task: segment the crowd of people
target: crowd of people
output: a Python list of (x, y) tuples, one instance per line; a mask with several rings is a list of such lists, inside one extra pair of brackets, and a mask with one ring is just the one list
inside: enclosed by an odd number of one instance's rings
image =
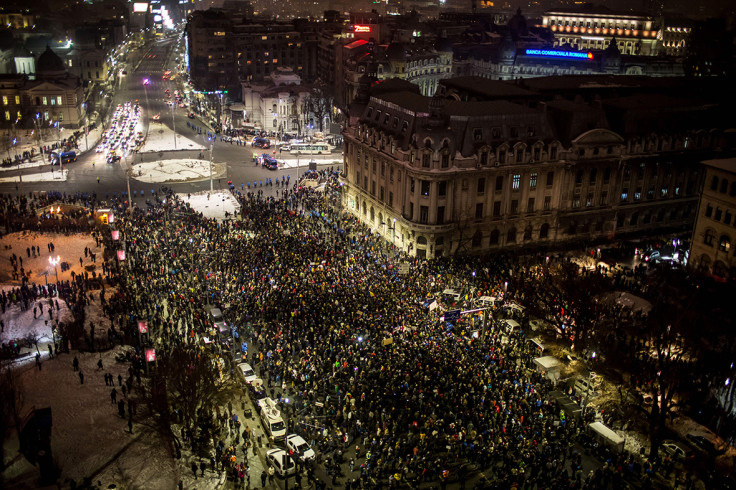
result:
[[(249, 356), (265, 384), (266, 394), (280, 400), (290, 432), (298, 432), (319, 449), (331, 483), (349, 486), (393, 486), (401, 481), (445, 483), (466, 480), (482, 471), (489, 485), (530, 485), (572, 488), (616, 488), (628, 474), (626, 457), (616, 458), (596, 470), (584, 473), (580, 454), (572, 448), (582, 429), (576, 420), (564, 416), (549, 395), (553, 384), (533, 367), (537, 349), (520, 330), (506, 331), (499, 323), (488, 327), (485, 338), (472, 338), (470, 324), (462, 321), (451, 329), (424, 306), (424, 299), (450, 286), (475, 291), (471, 294), (500, 294), (516, 266), (502, 256), (484, 263), (482, 268), (471, 266), (472, 259), (447, 258), (431, 262), (416, 260), (382, 244), (381, 239), (340, 208), (340, 186), (336, 173), (322, 172), (327, 185), (325, 193), (295, 185), (270, 198), (259, 192), (235, 193), (240, 203), (239, 220), (216, 221), (193, 212), (171, 192), (155, 195), (157, 205), (125, 215), (121, 206), (118, 223), (128, 247), (121, 277), (121, 293), (106, 310), (132, 337), (137, 319), (146, 319), (161, 356), (179, 344), (195, 344), (205, 349), (205, 338), (213, 333), (204, 305), (220, 305), (234, 332), (250, 342)], [(352, 457), (351, 471), (344, 475), (338, 467)], [(397, 272), (401, 262), (410, 264), (408, 275)]]

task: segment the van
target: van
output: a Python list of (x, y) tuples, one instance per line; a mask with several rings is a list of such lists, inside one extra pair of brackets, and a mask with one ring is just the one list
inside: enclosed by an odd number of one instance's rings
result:
[(574, 390), (577, 395), (582, 396), (587, 395), (592, 396), (595, 390), (595, 387), (591, 379), (584, 378), (580, 378), (575, 381)]
[(275, 441), (281, 441), (285, 439), (286, 435), (286, 427), (282, 417), (275, 401), (270, 398), (263, 398), (257, 402), (259, 406), (261, 419), (265, 429), (270, 437)]
[(56, 152), (52, 152), (50, 156), (52, 165), (57, 165), (60, 163), (64, 164), (76, 161), (78, 157), (74, 151), (70, 151), (68, 152), (62, 152), (60, 153)]
[(461, 294), (460, 292), (453, 289), (446, 289), (442, 292), (443, 298), (444, 296), (446, 300), (453, 301), (457, 301), (461, 298)]
[(475, 300), (475, 305), (478, 307), (494, 307), (497, 300), (496, 298), (489, 296), (482, 296)]
[(624, 452), (624, 438), (600, 422), (589, 423), (589, 425), (592, 435), (599, 443), (618, 453)]
[(221, 335), (230, 335), (230, 330), (227, 324), (224, 319), (222, 312), (219, 308), (211, 308), (209, 311), (209, 315), (216, 331)]

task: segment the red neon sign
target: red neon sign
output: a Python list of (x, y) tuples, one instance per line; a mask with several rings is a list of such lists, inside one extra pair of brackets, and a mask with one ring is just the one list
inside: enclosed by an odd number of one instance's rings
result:
[(371, 32), (371, 27), (366, 25), (355, 25), (354, 28), (354, 32), (359, 33), (367, 33)]

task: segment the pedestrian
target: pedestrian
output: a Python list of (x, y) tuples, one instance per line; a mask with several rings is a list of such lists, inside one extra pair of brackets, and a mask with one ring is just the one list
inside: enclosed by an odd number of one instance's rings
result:
[(83, 384), (84, 382), (84, 375), (82, 371), (79, 371), (78, 375), (80, 380), (80, 384)]
[(196, 462), (192, 462), (191, 464), (191, 468), (193, 472), (196, 481), (197, 477), (197, 470), (198, 468)]
[(121, 374), (119, 374), (118, 377), (119, 386), (122, 386), (122, 381), (123, 379)]
[(97, 363), (97, 368), (98, 371), (103, 369), (103, 363), (102, 358), (100, 358)]
[(264, 471), (262, 471), (261, 476), (262, 488), (265, 488), (267, 479), (268, 477), (266, 472)]
[(112, 404), (116, 404), (117, 402), (117, 392), (115, 388), (113, 388), (110, 393), (111, 402)]
[(204, 477), (204, 473), (206, 468), (206, 463), (203, 461), (201, 461), (199, 465), (200, 471), (201, 469), (201, 474), (200, 476)]
[(79, 362), (77, 357), (75, 356), (72, 363), (73, 365), (73, 369), (74, 371), (78, 371), (79, 369)]

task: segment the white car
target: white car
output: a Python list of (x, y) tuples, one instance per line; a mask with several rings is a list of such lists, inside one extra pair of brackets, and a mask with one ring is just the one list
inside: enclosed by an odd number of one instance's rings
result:
[(296, 434), (292, 434), (286, 437), (286, 445), (289, 450), (290, 454), (297, 456), (303, 461), (310, 461), (315, 459), (315, 452), (303, 438)]
[(237, 365), (241, 370), (244, 376), (246, 383), (250, 384), (258, 378), (250, 364), (246, 363), (241, 363)]
[(281, 477), (295, 474), (296, 468), (294, 461), (283, 449), (278, 448), (272, 449), (266, 452), (266, 463), (274, 467), (276, 473)]

